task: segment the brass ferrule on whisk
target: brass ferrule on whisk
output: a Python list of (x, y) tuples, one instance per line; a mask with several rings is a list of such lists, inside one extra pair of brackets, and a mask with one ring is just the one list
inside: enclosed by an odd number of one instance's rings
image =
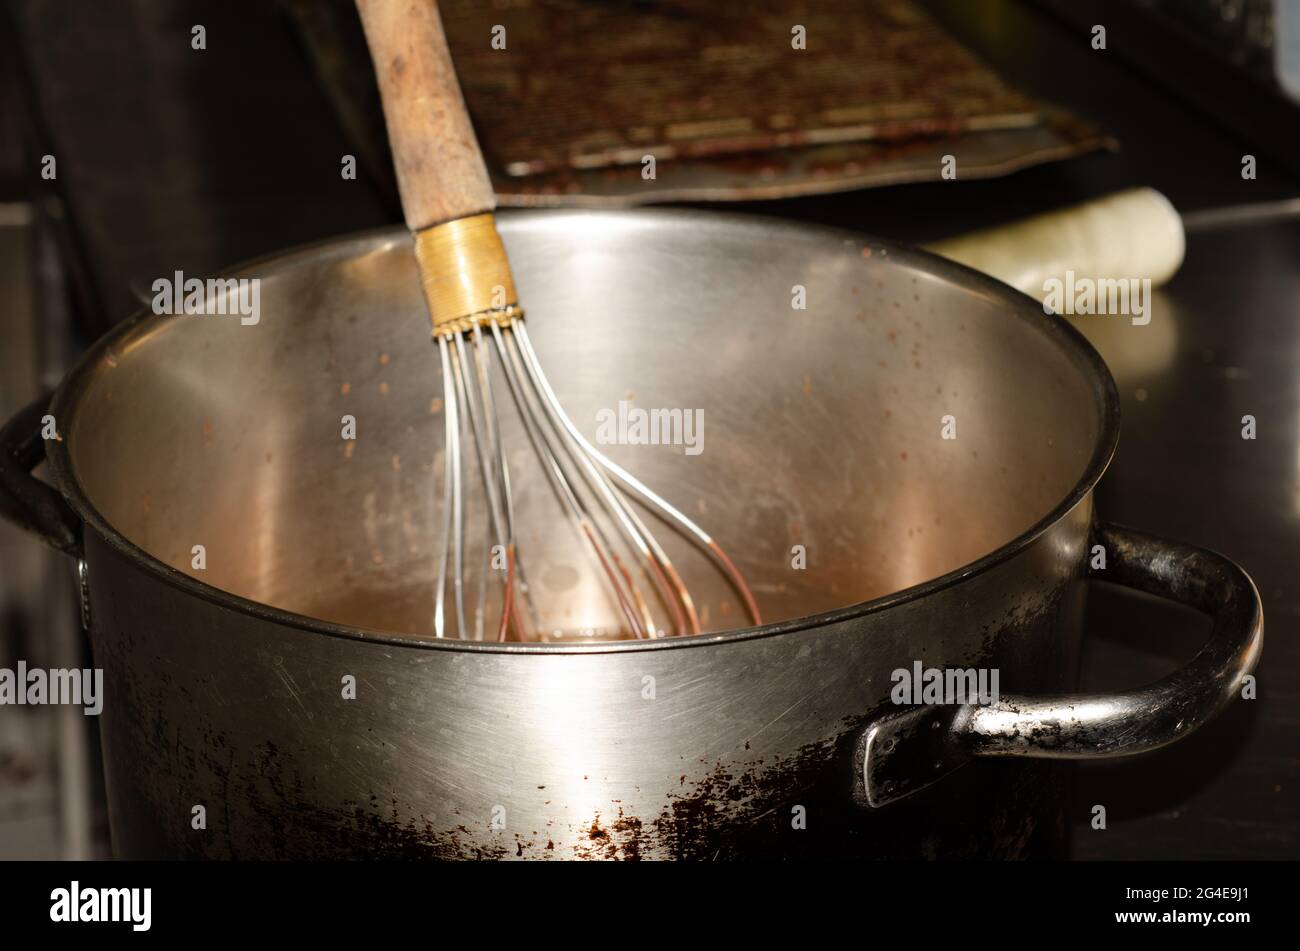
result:
[(435, 337), (470, 331), (475, 326), (495, 321), (503, 323), (522, 315), (507, 255), (491, 212), (449, 221), (414, 233), (415, 250)]

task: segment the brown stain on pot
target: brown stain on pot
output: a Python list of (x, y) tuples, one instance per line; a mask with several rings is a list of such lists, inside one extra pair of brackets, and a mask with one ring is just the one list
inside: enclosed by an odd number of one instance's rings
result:
[[(130, 820), (114, 819), (118, 855), (137, 857), (381, 859), (435, 859), (577, 858), (598, 860), (792, 858), (1005, 858), (1039, 854), (1061, 840), (1059, 805), (1051, 780), (1058, 764), (971, 763), (907, 800), (873, 812), (853, 801), (862, 770), (853, 753), (864, 726), (884, 710), (844, 720), (835, 737), (804, 746), (789, 755), (744, 758), (683, 763), (679, 782), (665, 793), (657, 813), (637, 814), (617, 800), (596, 808), (594, 815), (568, 828), (558, 818), (535, 830), (492, 830), (488, 816), (412, 816), (410, 806), (376, 787), (356, 800), (327, 802), (310, 749), (273, 742), (236, 748), (222, 719), (207, 710), (204, 683), (173, 678), (170, 659), (138, 645), (131, 627), (120, 623), (118, 599), (109, 593), (96, 603), (117, 636), (96, 641), (96, 661), (116, 671), (114, 698), (103, 722), (105, 746), (142, 750), (129, 771), (109, 776), (117, 806)], [(1054, 614), (1061, 605), (1046, 592), (1031, 592), (1007, 607), (1006, 618), (987, 632), (979, 656), (962, 659), (972, 666), (1017, 649), (1029, 669), (1051, 666), (1050, 643), (1015, 645), (1043, 613)], [(175, 706), (177, 694), (196, 716), (184, 724), (166, 720), (159, 711)], [(190, 828), (191, 803), (207, 807), (207, 828), (201, 831)], [(806, 827), (791, 823), (795, 806), (807, 813)]]

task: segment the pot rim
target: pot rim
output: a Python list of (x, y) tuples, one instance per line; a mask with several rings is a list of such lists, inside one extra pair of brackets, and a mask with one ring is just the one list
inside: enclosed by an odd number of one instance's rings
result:
[[(1089, 496), (1114, 456), (1119, 434), (1119, 403), (1116, 385), (1103, 359), (1082, 334), (1062, 318), (1044, 320), (1042, 306), (1028, 296), (980, 272), (921, 249), (844, 229), (794, 222), (770, 216), (683, 209), (641, 208), (637, 209), (543, 209), (504, 211), (498, 216), (506, 223), (561, 216), (596, 216), (637, 220), (675, 219), (766, 233), (779, 227), (788, 239), (840, 242), (864, 248), (1007, 303), (1008, 316), (1030, 325), (1031, 331), (1047, 335), (1083, 368), (1092, 383), (1100, 426), (1093, 452), (1076, 484), (1055, 507), (1026, 531), (977, 559), (943, 575), (879, 597), (821, 613), (727, 631), (656, 639), (578, 644), (534, 644), (465, 641), (368, 630), (282, 610), (220, 589), (171, 567), (124, 537), (93, 506), (75, 474), (67, 441), (47, 440), (47, 459), (53, 481), (78, 516), (123, 557), (171, 586), (228, 609), (309, 633), (420, 649), (523, 654), (620, 653), (628, 651), (687, 649), (792, 633), (844, 622), (915, 601), (999, 566), (1023, 551)], [(57, 388), (49, 410), (71, 434), (80, 399), (107, 353), (134, 333), (139, 325), (155, 315), (144, 307), (93, 343)], [(235, 277), (272, 265), (281, 270), (313, 258), (323, 250), (410, 240), (403, 226), (387, 226), (334, 237), (262, 256), (222, 271), (220, 277)]]

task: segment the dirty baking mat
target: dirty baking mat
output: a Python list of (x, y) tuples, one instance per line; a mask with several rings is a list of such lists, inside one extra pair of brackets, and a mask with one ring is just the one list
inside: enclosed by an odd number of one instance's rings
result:
[[(1045, 116), (1037, 104), (1010, 88), (909, 0), (819, 0), (815, 10), (787, 0), (730, 4), (707, 0), (508, 0), (444, 0), (442, 10), (457, 68), (499, 190), (507, 204), (546, 204), (585, 196), (603, 202), (772, 197), (935, 177), (940, 156), (958, 139), (969, 149), (962, 167), (969, 175), (995, 174), (1102, 145), (1098, 131), (1066, 116)], [(642, 157), (656, 157), (656, 178), (649, 182), (641, 176)], [(505, 49), (494, 49), (490, 42), (496, 27), (505, 27)], [(806, 50), (793, 49), (795, 25), (805, 30)]]

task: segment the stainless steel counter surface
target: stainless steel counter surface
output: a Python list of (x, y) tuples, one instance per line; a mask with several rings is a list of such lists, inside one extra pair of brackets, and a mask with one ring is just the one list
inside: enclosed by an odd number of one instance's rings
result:
[[(1098, 507), (1103, 516), (1219, 550), (1247, 568), (1265, 601), (1265, 656), (1257, 673), (1258, 700), (1239, 703), (1197, 736), (1148, 758), (1082, 767), (1077, 790), (1074, 851), (1080, 857), (1296, 858), (1300, 831), (1300, 457), (1300, 217), (1191, 233), (1185, 263), (1173, 282), (1155, 296), (1151, 325), (1142, 328), (1118, 320), (1100, 328), (1088, 324), (1109, 318), (1074, 318), (1110, 363), (1120, 388), (1123, 419), (1119, 450), (1098, 491)], [(1166, 605), (1144, 604), (1097, 586), (1093, 594), (1085, 687), (1131, 685), (1159, 676), (1198, 648), (1209, 626), (1195, 616), (1184, 619)], [(1087, 819), (1092, 804), (1107, 805), (1108, 830), (1093, 831)], [(1256, 438), (1243, 439), (1243, 416), (1255, 417)]]

